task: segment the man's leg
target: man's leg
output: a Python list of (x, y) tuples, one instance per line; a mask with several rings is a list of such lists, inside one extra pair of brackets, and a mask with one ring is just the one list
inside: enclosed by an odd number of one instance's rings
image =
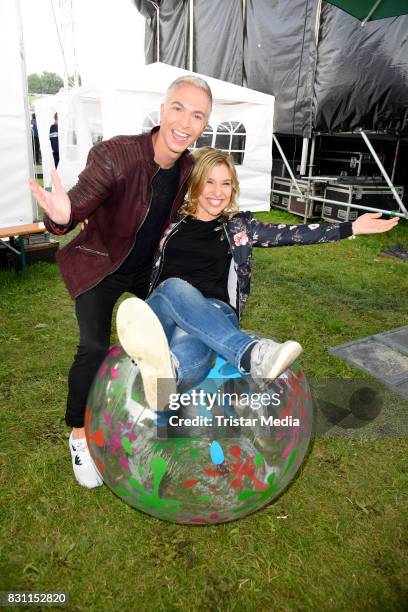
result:
[(104, 281), (99, 285), (76, 298), (76, 312), (79, 328), (80, 336), (76, 354), (68, 376), (68, 393), (66, 417), (67, 425), (78, 429), (83, 428), (85, 408), (89, 391), (95, 375), (109, 348), (112, 312), (115, 304), (122, 291), (111, 291), (103, 285)]
[(66, 416), (66, 423), (73, 428), (70, 438), (70, 443), (74, 472), (79, 483), (90, 488), (103, 484), (90, 459), (86, 443), (84, 428), (84, 416), (87, 399), (91, 385), (98, 369), (106, 354), (110, 344), (111, 322), (113, 309), (117, 300), (123, 292), (131, 290), (145, 298), (147, 288), (135, 285), (133, 275), (123, 275), (115, 274), (107, 277), (96, 286), (78, 297), (76, 301), (76, 312), (80, 334), (80, 338), (77, 353), (68, 375), (68, 394)]

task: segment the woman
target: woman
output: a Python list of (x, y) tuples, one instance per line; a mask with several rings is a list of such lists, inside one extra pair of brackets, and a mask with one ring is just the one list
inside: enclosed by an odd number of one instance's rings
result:
[[(206, 375), (211, 366), (213, 350), (230, 361), (242, 372), (250, 372), (253, 378), (258, 380), (275, 378), (285, 371), (302, 351), (300, 344), (291, 340), (282, 344), (266, 339), (257, 339), (240, 330), (238, 322), (250, 292), (251, 264), (252, 248), (322, 243), (363, 234), (385, 232), (395, 226), (399, 219), (379, 220), (379, 214), (364, 214), (352, 223), (291, 225), (264, 223), (256, 220), (250, 212), (240, 212), (236, 201), (239, 191), (238, 181), (232, 157), (221, 151), (204, 146), (195, 152), (195, 165), (189, 181), (188, 199), (175, 220), (165, 232), (156, 255), (147, 303), (135, 298), (126, 299), (119, 307), (117, 318), (118, 335), (123, 348), (140, 367), (147, 401), (152, 408), (159, 409), (166, 405), (169, 394), (180, 388), (188, 388), (200, 382)], [(157, 379), (162, 381), (160, 385), (161, 397), (157, 397)]]

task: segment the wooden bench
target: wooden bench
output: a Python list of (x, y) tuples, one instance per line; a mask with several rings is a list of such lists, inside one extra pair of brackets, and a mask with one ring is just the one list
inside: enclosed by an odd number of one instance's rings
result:
[[(16, 255), (20, 257), (22, 274), (25, 279), (27, 274), (26, 252), (24, 238), (24, 236), (39, 233), (43, 233), (46, 229), (43, 222), (38, 222), (36, 223), (26, 224), (4, 227), (0, 227), (0, 243), (10, 250)], [(8, 237), (8, 241), (3, 240)]]

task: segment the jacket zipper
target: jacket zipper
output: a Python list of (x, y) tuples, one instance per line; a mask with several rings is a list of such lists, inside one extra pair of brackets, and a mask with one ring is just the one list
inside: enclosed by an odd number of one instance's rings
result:
[[(151, 194), (150, 201), (142, 222), (136, 232), (132, 245), (124, 259), (109, 273), (109, 275), (115, 273), (125, 260), (133, 249), (136, 242), (137, 236), (145, 221), (150, 209), (152, 201), (153, 193), (152, 183), (154, 178), (160, 170), (160, 166), (158, 168), (151, 178)], [(77, 297), (83, 293), (92, 289), (97, 286), (106, 275), (105, 275), (95, 283), (84, 291), (80, 291), (76, 296)]]
[(178, 221), (171, 231), (166, 237), (164, 241), (160, 257), (160, 263), (158, 268), (152, 279), (150, 284), (147, 298), (155, 288), (157, 279), (158, 279), (163, 268), (164, 260), (164, 256), (165, 248), (167, 244), (169, 239), (177, 232), (179, 227), (181, 223), (185, 221), (185, 217)]
[(98, 255), (107, 257), (108, 255), (108, 253), (88, 248), (81, 245), (79, 245), (75, 247), (75, 248), (82, 251)]

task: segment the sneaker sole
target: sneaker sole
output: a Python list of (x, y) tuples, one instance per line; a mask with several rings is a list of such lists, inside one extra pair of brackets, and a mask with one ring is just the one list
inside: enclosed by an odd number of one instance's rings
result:
[(153, 311), (144, 301), (135, 297), (127, 299), (120, 304), (117, 314), (117, 331), (120, 343), (125, 351), (139, 366), (144, 388), (146, 401), (152, 410), (162, 410), (168, 405), (170, 393), (176, 393), (176, 385), (169, 350), (168, 342), (160, 321)]
[(267, 374), (267, 378), (271, 379), (275, 379), (287, 369), (296, 359), (303, 351), (302, 347), (298, 342), (292, 341), (285, 341), (280, 348), (277, 355), (274, 359), (273, 365)]

